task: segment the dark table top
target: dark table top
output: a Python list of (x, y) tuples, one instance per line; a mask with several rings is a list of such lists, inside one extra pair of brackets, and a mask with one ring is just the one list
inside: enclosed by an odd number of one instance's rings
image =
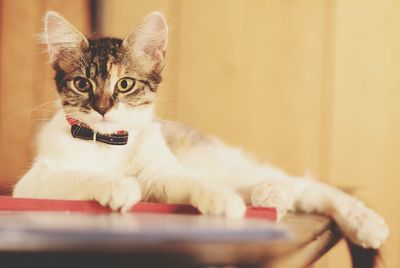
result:
[(233, 265), (239, 267), (301, 267), (309, 265), (331, 248), (341, 237), (332, 219), (317, 215), (289, 214), (279, 223), (258, 219), (231, 219), (194, 215), (150, 214), (133, 213), (127, 214), (92, 214), (49, 212), (0, 212), (0, 260), (4, 267), (40, 266), (46, 267), (201, 267)]

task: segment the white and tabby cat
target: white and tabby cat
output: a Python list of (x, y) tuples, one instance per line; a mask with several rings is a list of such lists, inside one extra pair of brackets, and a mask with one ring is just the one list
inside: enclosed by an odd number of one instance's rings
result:
[[(174, 203), (185, 203), (192, 204), (205, 214), (232, 217), (243, 217), (247, 205), (277, 207), (281, 216), (288, 210), (322, 213), (333, 217), (345, 235), (353, 242), (367, 248), (378, 248), (388, 236), (388, 229), (383, 219), (360, 201), (338, 190), (313, 180), (291, 177), (273, 167), (256, 163), (239, 150), (225, 145), (217, 139), (205, 136), (194, 130), (182, 125), (155, 119), (153, 115), (157, 87), (160, 82), (167, 43), (168, 29), (163, 15), (157, 12), (149, 13), (135, 31), (123, 40), (114, 38), (88, 39), (54, 11), (46, 14), (44, 38), (48, 46), (51, 63), (56, 73), (55, 81), (60, 98), (60, 108), (54, 116), (41, 130), (38, 140), (38, 155), (29, 172), (16, 184), (13, 195), (19, 197), (95, 200), (115, 210), (125, 211), (140, 200)], [(126, 142), (126, 131), (130, 135)]]

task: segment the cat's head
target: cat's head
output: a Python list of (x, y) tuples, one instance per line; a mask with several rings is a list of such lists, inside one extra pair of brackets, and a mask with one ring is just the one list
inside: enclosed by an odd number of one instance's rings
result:
[(114, 38), (88, 39), (57, 13), (51, 11), (46, 14), (44, 40), (48, 46), (50, 61), (56, 73), (56, 84), (63, 108), (66, 114), (85, 123), (98, 132), (111, 133), (122, 129), (131, 129), (151, 120), (154, 108), (155, 93), (161, 80), (161, 72), (163, 68), (167, 42), (168, 30), (164, 16), (158, 12), (149, 13), (137, 28), (123, 40)]

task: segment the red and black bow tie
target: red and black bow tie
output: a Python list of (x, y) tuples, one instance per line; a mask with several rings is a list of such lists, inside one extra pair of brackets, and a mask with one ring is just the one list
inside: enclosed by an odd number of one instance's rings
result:
[(119, 130), (112, 134), (102, 134), (94, 131), (87, 125), (79, 120), (73, 118), (69, 116), (66, 116), (67, 121), (71, 126), (71, 133), (74, 138), (80, 138), (80, 139), (96, 141), (101, 142), (112, 145), (125, 145), (128, 141), (128, 137), (129, 133), (124, 130)]

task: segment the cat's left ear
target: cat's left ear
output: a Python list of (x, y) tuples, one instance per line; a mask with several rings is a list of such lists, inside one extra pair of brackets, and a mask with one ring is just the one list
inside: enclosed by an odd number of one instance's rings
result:
[(154, 63), (157, 66), (161, 69), (163, 64), (167, 45), (168, 33), (168, 27), (164, 15), (160, 12), (152, 12), (145, 17), (142, 22), (133, 33), (130, 34), (124, 39), (123, 44), (133, 55), (136, 58), (146, 58)]

